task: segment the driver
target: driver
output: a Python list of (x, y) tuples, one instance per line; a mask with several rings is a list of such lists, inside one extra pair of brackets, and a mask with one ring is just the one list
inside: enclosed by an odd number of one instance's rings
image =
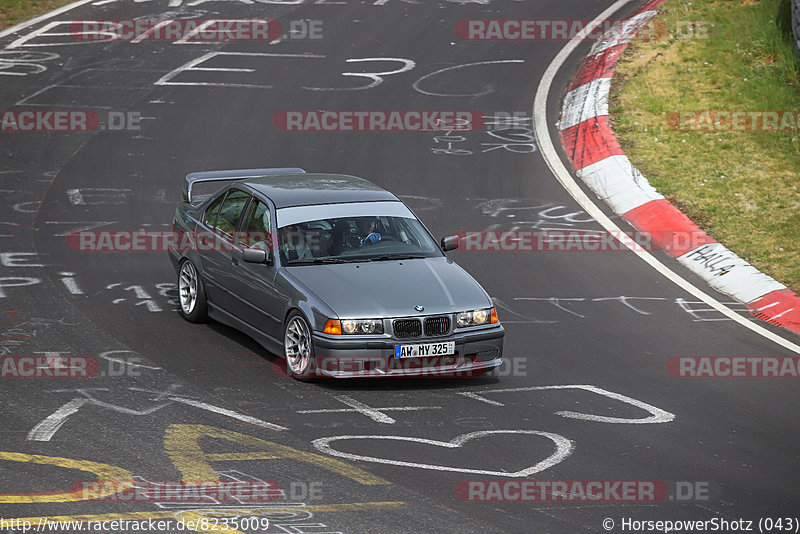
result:
[(374, 231), (376, 224), (376, 219), (372, 217), (362, 217), (357, 220), (357, 224), (359, 229), (360, 246), (362, 247), (374, 244), (380, 241), (382, 237), (380, 233)]

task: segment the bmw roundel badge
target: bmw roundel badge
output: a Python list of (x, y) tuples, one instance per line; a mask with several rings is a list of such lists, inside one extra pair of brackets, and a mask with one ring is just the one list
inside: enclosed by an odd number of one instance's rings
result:
[(424, 311), (424, 307), (420, 305), (417, 305), (413, 308), (417, 311), (420, 312)]

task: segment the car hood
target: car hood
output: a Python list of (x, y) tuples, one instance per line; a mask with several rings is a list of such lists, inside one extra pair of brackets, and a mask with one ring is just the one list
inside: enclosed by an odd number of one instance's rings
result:
[[(417, 259), (324, 265), (295, 266), (287, 268), (288, 273), (316, 294), (341, 318), (379, 318), (450, 313), (492, 306), (491, 301), (485, 291), (466, 271), (446, 257)], [(415, 306), (424, 306), (423, 312), (415, 311)]]

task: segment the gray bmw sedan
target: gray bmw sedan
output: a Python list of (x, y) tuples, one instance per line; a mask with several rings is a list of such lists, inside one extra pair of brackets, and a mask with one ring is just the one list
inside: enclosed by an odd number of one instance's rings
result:
[[(194, 323), (210, 318), (243, 331), (271, 351), (284, 355), (287, 374), (296, 378), (386, 376), (477, 376), (501, 364), (504, 332), (487, 291), (444, 253), (459, 247), (459, 236), (447, 236), (438, 243), (413, 213), (396, 195), (366, 180), (352, 176), (307, 173), (297, 168), (197, 172), (185, 177), (183, 200), (176, 209), (169, 255), (177, 273), (181, 316)], [(193, 195), (193, 188), (200, 182), (226, 182), (220, 190), (210, 195)]]

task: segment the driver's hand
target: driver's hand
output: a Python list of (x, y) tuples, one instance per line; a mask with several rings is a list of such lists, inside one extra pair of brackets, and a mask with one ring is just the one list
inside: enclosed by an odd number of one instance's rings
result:
[(365, 246), (369, 244), (375, 244), (381, 240), (381, 236), (378, 232), (373, 232), (368, 235), (363, 239), (361, 241), (361, 247)]

